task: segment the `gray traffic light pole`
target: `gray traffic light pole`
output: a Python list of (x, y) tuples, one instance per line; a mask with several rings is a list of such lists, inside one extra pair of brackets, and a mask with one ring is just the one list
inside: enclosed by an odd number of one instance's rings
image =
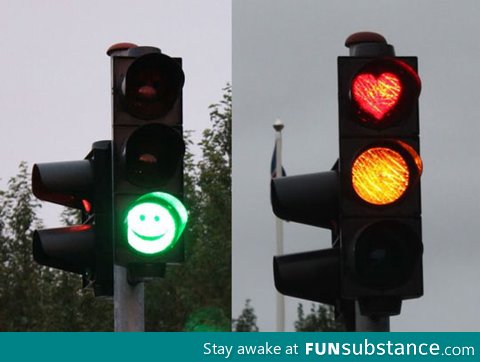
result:
[(124, 266), (114, 265), (114, 329), (116, 332), (129, 331), (133, 332), (134, 331), (141, 332), (145, 330), (144, 323), (144, 282), (131, 285), (128, 281), (127, 274), (127, 270)]
[(356, 300), (355, 305), (355, 332), (390, 332), (390, 322), (389, 317), (382, 317), (374, 318), (367, 316), (361, 314), (359, 308), (358, 302)]
[[(276, 152), (275, 157), (276, 162), (275, 167), (275, 177), (282, 177), (282, 129), (285, 127), (281, 120), (277, 119), (273, 125), (276, 132), (275, 151)], [(281, 332), (285, 331), (285, 299), (283, 295), (277, 292), (276, 304), (277, 314), (277, 332)], [(283, 255), (284, 251), (283, 244), (283, 221), (277, 217), (276, 220), (276, 251), (277, 255)]]

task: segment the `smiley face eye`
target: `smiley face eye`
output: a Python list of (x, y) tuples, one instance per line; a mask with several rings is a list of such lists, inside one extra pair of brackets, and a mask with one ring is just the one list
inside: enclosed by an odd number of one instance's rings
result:
[(139, 218), (141, 221), (145, 221), (145, 215), (141, 214), (139, 217)]
[(159, 222), (160, 221), (160, 217), (157, 215), (156, 214), (154, 218), (155, 222)]

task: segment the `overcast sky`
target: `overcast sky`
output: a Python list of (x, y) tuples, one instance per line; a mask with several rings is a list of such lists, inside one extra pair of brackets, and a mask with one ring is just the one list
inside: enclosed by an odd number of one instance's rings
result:
[[(272, 258), (275, 248), (275, 223), (269, 200), (269, 169), (274, 140), (273, 122), (279, 116), (284, 122), (284, 165), (289, 175), (329, 170), (338, 156), (337, 56), (349, 55), (343, 43), (350, 34), (360, 31), (373, 31), (382, 33), (400, 56), (418, 56), (419, 72), (423, 86), (420, 101), (421, 154), (423, 159), (422, 196), (425, 295), (421, 298), (404, 302), (401, 315), (391, 319), (392, 331), (480, 331), (480, 313), (478, 309), (480, 270), (478, 259), (480, 252), (477, 217), (480, 213), (480, 173), (477, 166), (480, 153), (478, 105), (480, 101), (479, 35), (480, 31), (480, 3), (476, 1), (404, 0), (400, 1), (276, 0), (233, 0), (233, 14), (234, 158), (233, 191), (233, 315), (238, 317), (246, 298), (251, 298), (262, 330), (275, 330), (275, 295), (273, 283)], [(285, 226), (285, 253), (291, 253), (330, 247), (330, 233), (325, 230), (288, 222)], [(298, 300), (287, 298), (287, 328), (292, 331)]]
[[(0, 0), (0, 68), (2, 75), (0, 85), (1, 129), (0, 138), (1, 188), (5, 188), (7, 180), (17, 173), (19, 161), (25, 160), (31, 166), (35, 163), (84, 159), (94, 141), (111, 138), (110, 60), (105, 51), (114, 43), (126, 42), (159, 47), (164, 53), (174, 57), (182, 57), (186, 79), (183, 91), (184, 113), (184, 130), (195, 130), (194, 139), (199, 140), (203, 129), (210, 126), (208, 105), (220, 101), (226, 83), (231, 81), (231, 2), (223, 0), (195, 1), (191, 0), (160, 1), (156, 0), (126, 1), (72, 1), (50, 0), (44, 1), (24, 0), (12, 1)], [(46, 204), (41, 214), (48, 226), (58, 226), (59, 207), (50, 207)]]

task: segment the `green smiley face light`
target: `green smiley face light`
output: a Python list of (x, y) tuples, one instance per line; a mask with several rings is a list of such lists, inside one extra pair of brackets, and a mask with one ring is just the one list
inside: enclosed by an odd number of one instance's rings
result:
[(187, 211), (181, 201), (169, 194), (160, 192), (152, 192), (142, 196), (135, 201), (127, 214), (125, 221), (127, 232), (127, 240), (129, 245), (138, 252), (151, 255), (163, 252), (173, 247), (184, 231), (188, 218)]

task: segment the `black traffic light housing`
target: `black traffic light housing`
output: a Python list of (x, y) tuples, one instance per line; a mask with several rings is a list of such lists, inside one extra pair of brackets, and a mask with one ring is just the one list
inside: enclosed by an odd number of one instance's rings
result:
[[(351, 39), (346, 42), (354, 56), (338, 58), (340, 156), (339, 161), (340, 216), (339, 220), (341, 256), (341, 294), (344, 299), (358, 300), (362, 314), (373, 316), (386, 316), (400, 313), (401, 300), (420, 297), (423, 293), (421, 218), (420, 176), (423, 168), (419, 154), (419, 123), (418, 102), (421, 86), (417, 71), (417, 57), (396, 57), (392, 46), (380, 41), (375, 45), (378, 49), (361, 49), (365, 44), (361, 38)], [(391, 196), (388, 192), (389, 188), (397, 189)]]
[(389, 45), (381, 35), (373, 33), (356, 33), (347, 39), (346, 45), (350, 48), (350, 57), (338, 57), (339, 140), (340, 148), (339, 159), (331, 171), (314, 174), (276, 178), (271, 181), (271, 202), (274, 213), (282, 219), (330, 229), (332, 233), (332, 248), (323, 250), (274, 257), (274, 275), (276, 288), (283, 294), (339, 306), (349, 305), (348, 301), (358, 300), (361, 314), (378, 317), (399, 314), (402, 299), (415, 298), (423, 295), (420, 183), (422, 164), (419, 154), (419, 131), (418, 98), (421, 86), (417, 71), (417, 57), (395, 57), (393, 46)]
[[(180, 58), (172, 58), (162, 53), (158, 48), (138, 46), (131, 44), (118, 44), (111, 47), (107, 53), (111, 58), (112, 69), (113, 137), (113, 184), (115, 263), (127, 267), (130, 280), (141, 280), (145, 277), (162, 277), (165, 269), (165, 264), (182, 262), (184, 258), (184, 247), (181, 235), (174, 245), (157, 252), (146, 252), (135, 247), (130, 240), (131, 227), (128, 223), (130, 212), (146, 194), (161, 193), (171, 195), (181, 202), (183, 198), (183, 158), (185, 150), (182, 123), (182, 88), (185, 81)], [(148, 215), (141, 214), (142, 220), (148, 221)], [(151, 242), (151, 237), (144, 244)]]
[(276, 216), (281, 219), (329, 229), (335, 229), (338, 217), (338, 174), (336, 170), (317, 173), (275, 178), (271, 179), (271, 200), (272, 208)]
[(337, 164), (335, 164), (331, 171), (275, 178), (271, 179), (271, 202), (273, 211), (276, 216), (284, 220), (330, 229), (332, 233), (332, 248), (273, 257), (274, 280), (276, 289), (282, 294), (332, 305), (336, 305), (340, 298), (340, 252), (338, 240), (338, 177)]
[(340, 250), (337, 248), (330, 248), (321, 250), (298, 253), (274, 257), (273, 265), (274, 269), (274, 280), (276, 289), (282, 294), (294, 297), (332, 305), (336, 305), (339, 299), (340, 287), (340, 272), (339, 268), (340, 258)]
[(32, 189), (35, 196), (42, 200), (81, 210), (83, 223), (79, 225), (51, 229), (35, 230), (33, 237), (33, 255), (36, 262), (43, 265), (82, 275), (84, 286), (92, 285), (96, 296), (113, 296), (113, 252), (111, 234), (111, 217), (112, 213), (111, 190), (111, 141), (100, 141), (94, 143), (91, 151), (84, 160), (35, 164), (32, 173)]
[[(96, 296), (113, 294), (113, 262), (127, 267), (132, 280), (139, 281), (144, 277), (163, 276), (165, 264), (183, 261), (183, 243), (181, 236), (188, 217), (187, 211), (181, 202), (183, 194), (183, 158), (185, 147), (182, 131), (182, 91), (184, 76), (179, 58), (170, 58), (155, 47), (138, 47), (132, 44), (123, 43), (112, 46), (107, 52), (112, 61), (113, 141), (96, 141), (85, 160), (40, 164), (34, 165), (32, 176), (32, 190), (39, 199), (82, 210), (82, 224), (68, 227), (35, 231), (33, 238), (33, 256), (38, 263), (82, 275), (85, 287), (93, 285)], [(135, 223), (154, 225), (148, 230), (130, 227), (129, 222), (136, 215)], [(132, 247), (132, 239), (148, 252)], [(161, 251), (152, 252), (152, 245)], [(160, 230), (160, 236), (150, 235)]]

